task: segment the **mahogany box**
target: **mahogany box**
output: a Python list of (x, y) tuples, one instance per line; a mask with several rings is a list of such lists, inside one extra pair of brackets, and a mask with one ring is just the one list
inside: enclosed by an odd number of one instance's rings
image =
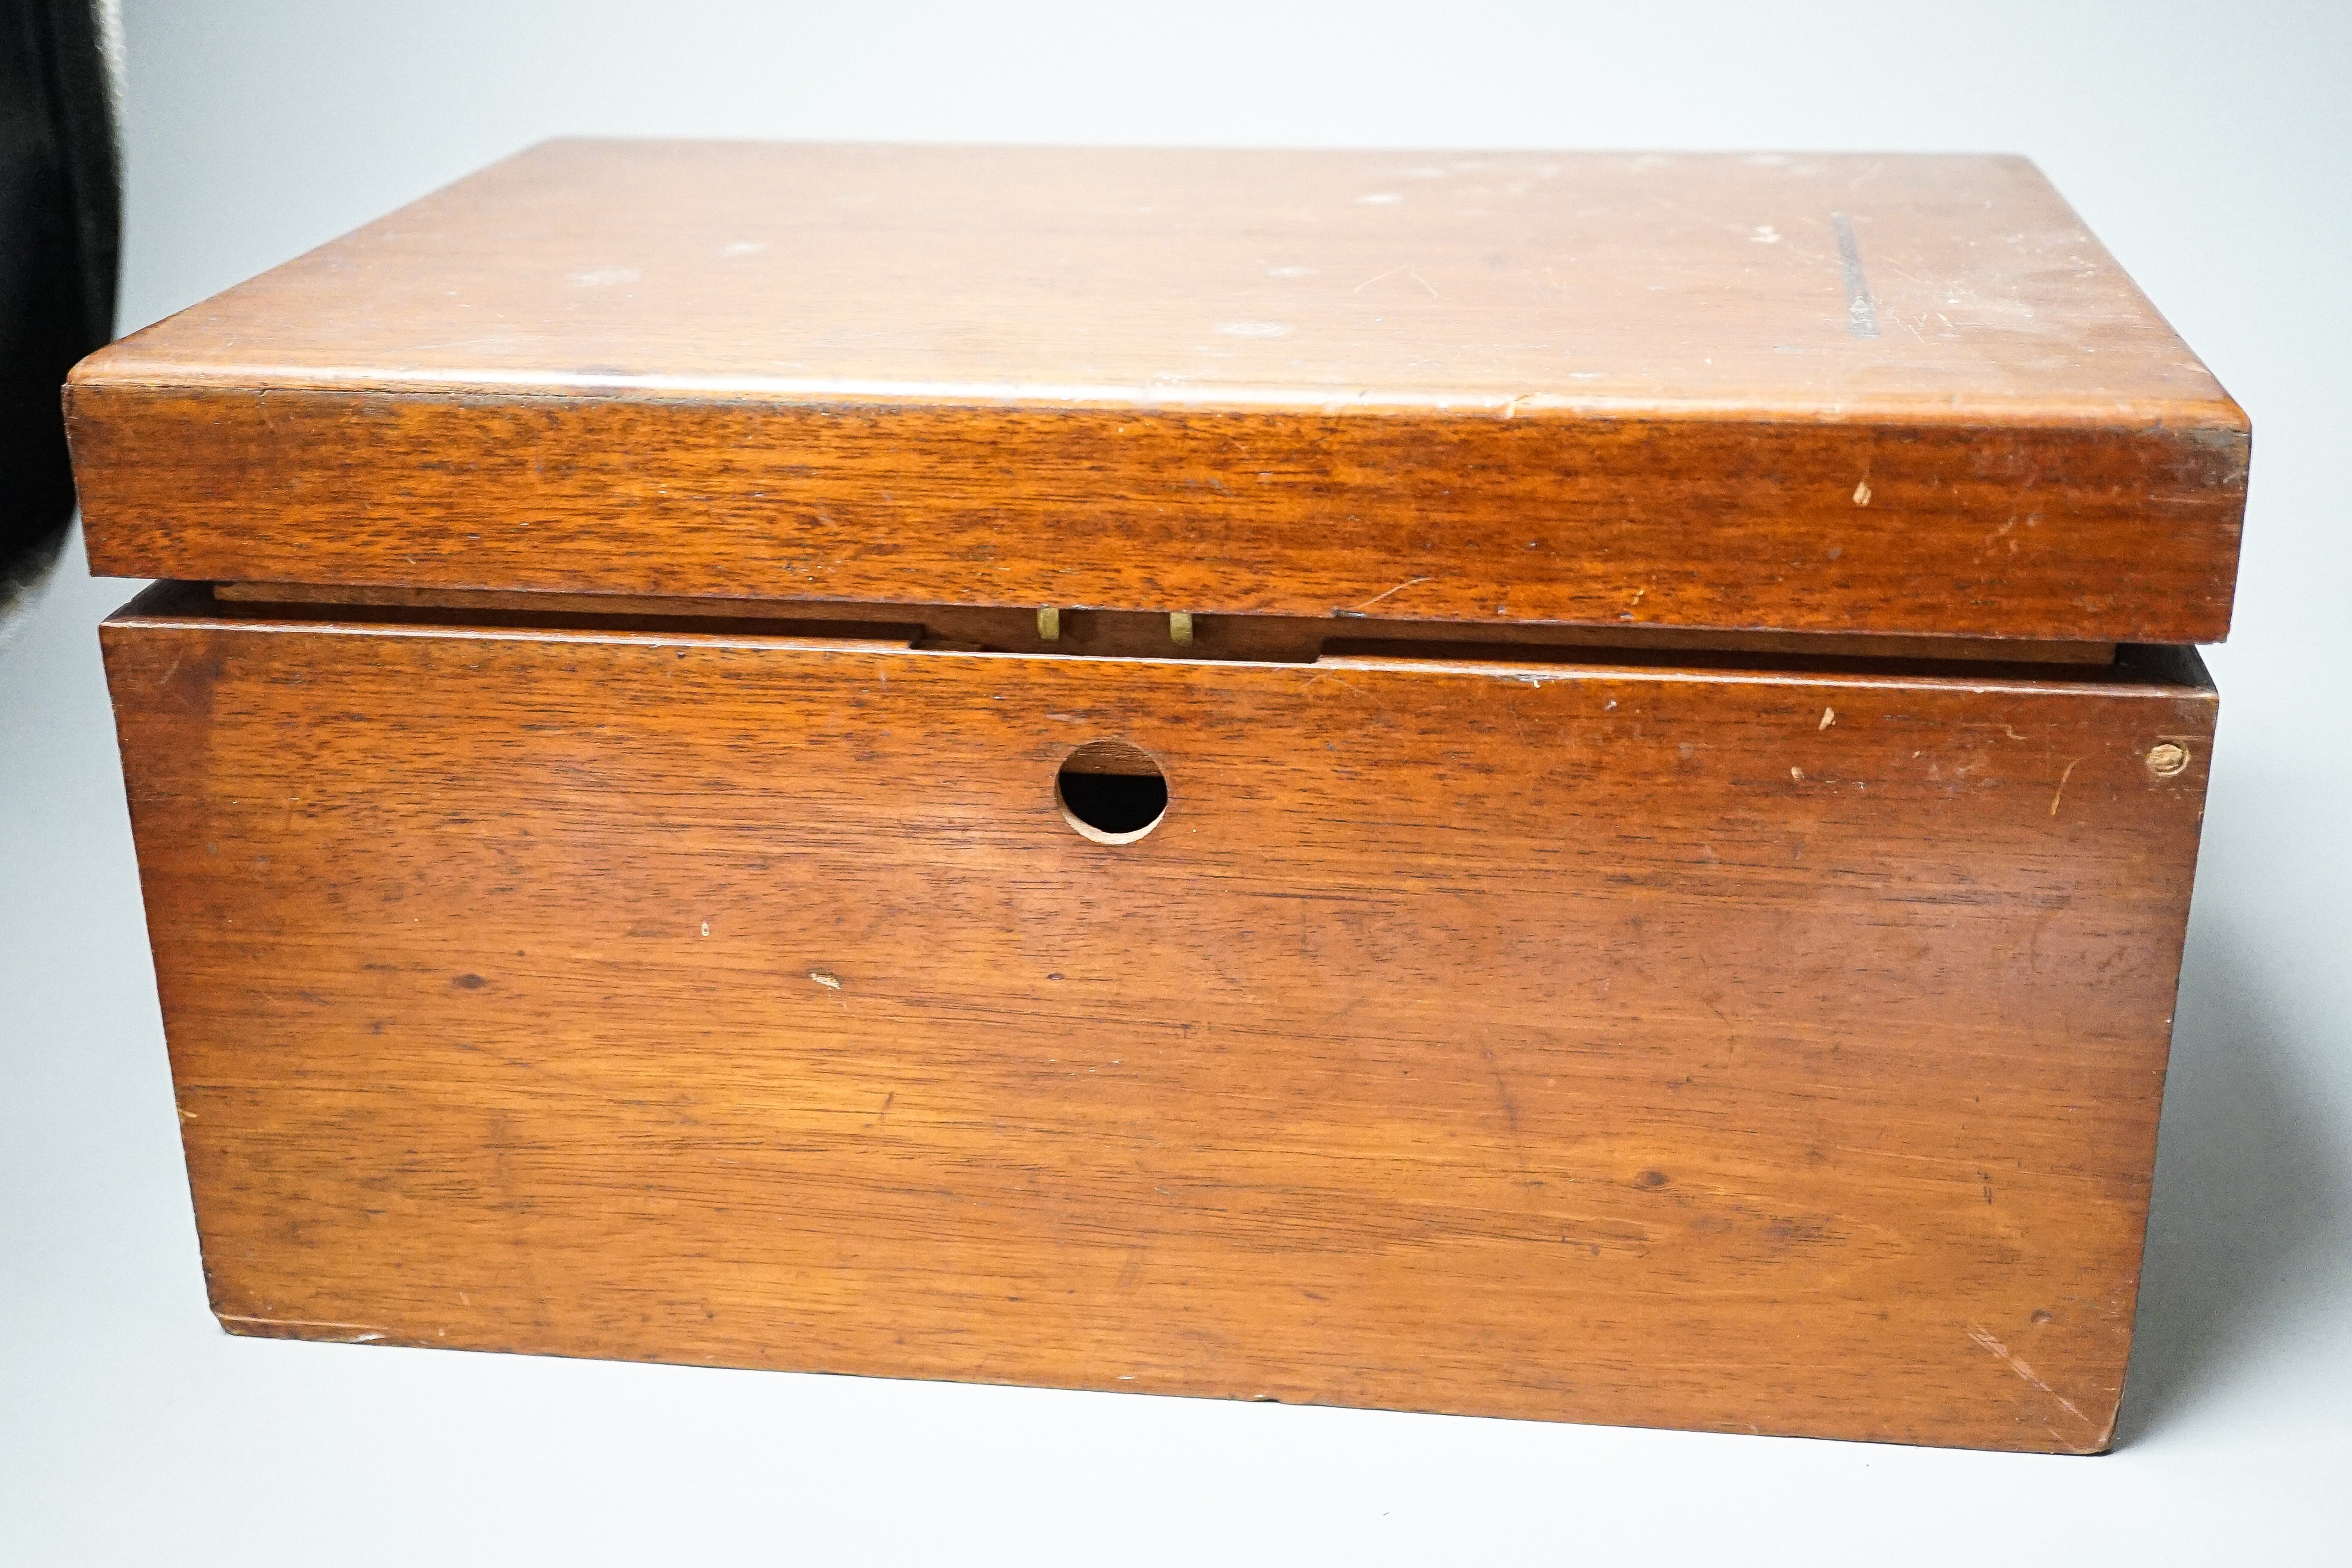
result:
[(2192, 647), (2227, 632), (2250, 449), (2247, 419), (2030, 163), (2011, 157), (1206, 152), (560, 142), (533, 149), (93, 355), (66, 393), (93, 571), (156, 580), (103, 633), (210, 1303), (230, 1332), (2043, 1450), (2105, 1447), (2121, 1398), (2216, 699)]

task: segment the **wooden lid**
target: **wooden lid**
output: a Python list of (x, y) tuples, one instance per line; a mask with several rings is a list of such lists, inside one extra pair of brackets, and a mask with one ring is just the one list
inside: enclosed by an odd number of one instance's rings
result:
[(2228, 626), (2250, 443), (2246, 418), (2030, 163), (2011, 157), (1189, 152), (570, 141), (539, 146), (98, 353), (74, 372), (68, 403), (93, 570), (116, 575), (432, 587), (2176, 642), (2219, 640)]

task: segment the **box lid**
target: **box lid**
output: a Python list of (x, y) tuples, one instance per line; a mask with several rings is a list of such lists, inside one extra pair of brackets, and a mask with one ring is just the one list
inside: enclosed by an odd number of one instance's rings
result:
[(2227, 631), (2251, 437), (2242, 414), (2030, 163), (2011, 157), (1160, 151), (566, 141), (542, 144), (102, 351), (74, 372), (67, 400), (93, 570), (121, 575), (435, 587), (2166, 642), (2216, 641)]

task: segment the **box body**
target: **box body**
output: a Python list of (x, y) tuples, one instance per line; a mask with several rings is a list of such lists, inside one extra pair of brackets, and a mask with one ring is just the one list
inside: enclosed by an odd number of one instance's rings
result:
[[(877, 637), (399, 623), (394, 611), (305, 620), (180, 590), (125, 612), (106, 637), (209, 1285), (225, 1324), (252, 1333), (2070, 1451), (2105, 1446), (2122, 1386), (2214, 697), (2179, 660), (2041, 675), (1782, 670), (1341, 653), (1295, 664), (954, 653)], [(1111, 847), (1074, 834), (1055, 802), (1060, 759), (1104, 737), (1139, 745), (1165, 767), (1168, 813), (1140, 841)]]

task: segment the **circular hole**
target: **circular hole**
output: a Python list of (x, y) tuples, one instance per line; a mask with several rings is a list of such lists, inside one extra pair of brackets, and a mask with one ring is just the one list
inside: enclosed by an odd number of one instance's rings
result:
[(1129, 844), (1150, 833), (1164, 815), (1170, 798), (1165, 776), (1157, 762), (1141, 749), (1123, 741), (1106, 740), (1090, 742), (1073, 751), (1062, 763), (1055, 780), (1055, 797), (1072, 828), (1089, 839), (1105, 844)]

